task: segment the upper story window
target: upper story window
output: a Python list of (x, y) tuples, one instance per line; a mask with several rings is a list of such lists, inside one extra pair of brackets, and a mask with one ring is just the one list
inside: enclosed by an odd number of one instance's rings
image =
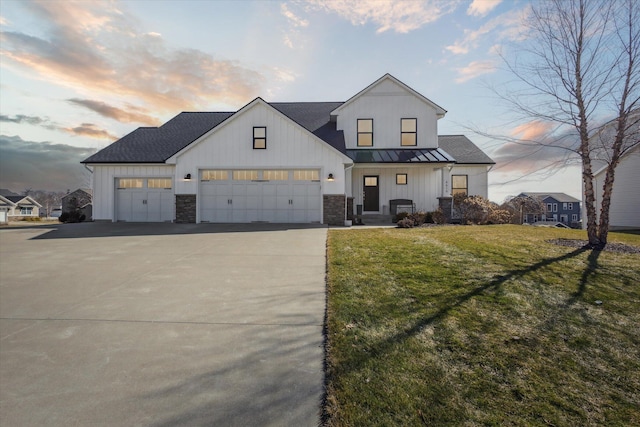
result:
[(452, 175), (452, 195), (460, 194), (460, 193), (464, 194), (468, 194), (468, 175)]
[(373, 146), (373, 119), (357, 119), (357, 146), (362, 147), (369, 147)]
[(401, 121), (401, 146), (417, 146), (417, 118), (402, 118)]
[(253, 127), (253, 149), (266, 149), (267, 140), (266, 133), (266, 127)]

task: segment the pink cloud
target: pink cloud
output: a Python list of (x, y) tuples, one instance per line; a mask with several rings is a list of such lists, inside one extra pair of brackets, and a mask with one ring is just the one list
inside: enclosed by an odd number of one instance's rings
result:
[(140, 31), (112, 2), (57, 2), (43, 1), (27, 3), (33, 15), (41, 21), (47, 35), (41, 38), (19, 32), (3, 31), (0, 49), (4, 65), (26, 69), (45, 80), (69, 87), (93, 97), (100, 95), (115, 95), (128, 98), (131, 104), (140, 104), (159, 113), (202, 108), (215, 101), (239, 106), (257, 96), (265, 80), (264, 75), (235, 61), (214, 58), (209, 54), (193, 49), (175, 49), (169, 47), (158, 33)]

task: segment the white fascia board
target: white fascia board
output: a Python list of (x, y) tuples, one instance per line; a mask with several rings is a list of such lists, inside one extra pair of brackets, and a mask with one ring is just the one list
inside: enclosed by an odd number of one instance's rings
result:
[(226, 126), (233, 122), (236, 118), (256, 105), (260, 104), (266, 107), (285, 120), (297, 127), (302, 131), (308, 134), (318, 142), (330, 149), (341, 156), (345, 162), (345, 164), (351, 164), (352, 160), (347, 156), (335, 148), (306, 129), (259, 97), (258, 97), (240, 109), (217, 126), (207, 132), (178, 152), (166, 160), (166, 163), (175, 165), (178, 158), (197, 145), (202, 141)]
[(399, 85), (422, 101), (436, 109), (436, 115), (438, 119), (443, 118), (447, 112), (446, 110), (424, 96), (388, 73), (383, 76), (350, 98), (340, 106), (330, 113), (331, 116), (337, 116), (343, 108), (385, 80), (390, 80)]

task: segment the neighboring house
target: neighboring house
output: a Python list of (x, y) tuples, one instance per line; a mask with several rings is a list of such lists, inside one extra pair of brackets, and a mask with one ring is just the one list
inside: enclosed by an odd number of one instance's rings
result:
[(2, 210), (6, 209), (7, 220), (15, 220), (27, 217), (39, 217), (39, 211), (42, 206), (36, 201), (29, 196), (23, 196), (6, 189), (0, 189), (0, 196), (2, 196), (3, 203), (0, 204)]
[(273, 222), (341, 224), (360, 208), (364, 214), (388, 214), (391, 204), (398, 199), (408, 200), (418, 209), (432, 211), (442, 205), (450, 208), (452, 193), (463, 192), (488, 197), (488, 171), (494, 162), (464, 136), (437, 136), (437, 121), (445, 115), (445, 110), (387, 73), (345, 102), (314, 102), (268, 103), (259, 97), (235, 112), (183, 112), (158, 128), (141, 127), (83, 161), (93, 172), (93, 220), (126, 221), (228, 222)]
[(541, 221), (549, 221), (560, 222), (573, 228), (580, 228), (581, 212), (580, 200), (563, 193), (522, 192), (519, 196), (527, 196), (539, 199), (543, 204), (543, 213), (531, 213), (529, 212), (524, 214), (524, 223), (532, 224)]
[(62, 212), (70, 212), (72, 209), (77, 208), (85, 215), (87, 221), (91, 221), (92, 217), (92, 189), (80, 188), (63, 196), (61, 200), (62, 202)]
[[(637, 145), (625, 153), (620, 159), (615, 171), (615, 177), (611, 199), (609, 225), (609, 230), (640, 229), (640, 170), (640, 146)], [(599, 221), (602, 202), (602, 196), (607, 164), (605, 161), (596, 159), (593, 163), (594, 177), (593, 183), (596, 199), (597, 222)], [(640, 109), (636, 109), (629, 117), (629, 122), (634, 123), (628, 130), (627, 142), (632, 144), (637, 142), (640, 138)], [(594, 141), (594, 145), (602, 145), (606, 147), (608, 140), (614, 138), (616, 121), (614, 120), (604, 125), (591, 139), (600, 138), (605, 142)], [(599, 155), (608, 158), (610, 153), (604, 149)], [(586, 228), (586, 212), (584, 212), (583, 224)]]
[(0, 195), (0, 224), (7, 224), (8, 222), (8, 212), (9, 210), (14, 204), (4, 196)]
[[(640, 229), (640, 146), (637, 146), (622, 157), (616, 169), (614, 185), (612, 193), (610, 211), (609, 226), (609, 230)], [(603, 188), (606, 171), (606, 166), (602, 166), (594, 175), (593, 185), (596, 193), (597, 213), (599, 219)]]

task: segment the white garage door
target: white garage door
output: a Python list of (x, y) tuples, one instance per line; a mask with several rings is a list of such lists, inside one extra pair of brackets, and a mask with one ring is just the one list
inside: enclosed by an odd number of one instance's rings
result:
[(7, 211), (0, 209), (0, 223), (4, 223), (7, 222)]
[(203, 170), (200, 174), (200, 186), (199, 201), (201, 222), (216, 222), (220, 223), (233, 222), (242, 223), (251, 222), (304, 223), (321, 222), (321, 186), (318, 170), (302, 169), (300, 170)]
[(174, 198), (171, 178), (117, 178), (116, 201), (116, 218), (119, 221), (136, 222), (171, 222), (174, 218)]

